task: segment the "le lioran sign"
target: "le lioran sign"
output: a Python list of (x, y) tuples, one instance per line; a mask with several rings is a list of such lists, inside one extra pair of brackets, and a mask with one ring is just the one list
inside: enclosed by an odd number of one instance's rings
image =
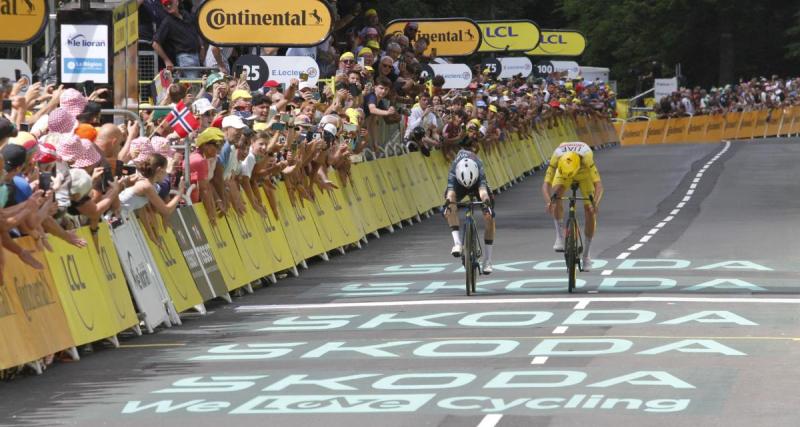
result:
[(539, 45), (541, 32), (538, 26), (533, 21), (527, 20), (511, 20), (507, 21), (477, 21), (482, 33), (482, 42), (478, 52), (526, 52), (534, 49)]
[(266, 0), (207, 0), (201, 5), (197, 15), (198, 27), (203, 38), (210, 43), (217, 46), (234, 45), (301, 46), (312, 46), (323, 42), (331, 32), (333, 23), (332, 12), (325, 2), (317, 0), (294, 0), (288, 1)]
[(587, 43), (585, 37), (580, 32), (573, 30), (542, 30), (541, 35), (541, 40), (538, 46), (533, 50), (526, 52), (527, 55), (536, 56), (580, 56), (584, 51)]
[(448, 18), (444, 19), (420, 19), (396, 20), (389, 23), (384, 34), (403, 33), (407, 23), (413, 22), (418, 24), (417, 39), (424, 37), (428, 39), (430, 43), (424, 54), (429, 55), (434, 54), (434, 48), (436, 56), (467, 56), (476, 52), (481, 44), (481, 30), (475, 22), (467, 18)]
[(28, 45), (38, 38), (44, 29), (48, 12), (47, 2), (44, 0), (0, 0), (0, 44), (5, 45)]

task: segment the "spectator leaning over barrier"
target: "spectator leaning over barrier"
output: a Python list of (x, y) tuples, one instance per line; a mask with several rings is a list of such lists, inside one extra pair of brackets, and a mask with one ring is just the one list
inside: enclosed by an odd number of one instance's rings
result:
[(190, 156), (190, 182), (196, 186), (190, 197), (194, 203), (202, 202), (206, 210), (209, 221), (212, 225), (216, 225), (217, 217), (217, 212), (223, 208), (222, 201), (211, 181), (217, 167), (217, 156), (220, 148), (225, 139), (223, 132), (219, 128), (209, 127), (198, 135), (195, 141), (196, 150)]
[(241, 161), (239, 158), (239, 151), (243, 144), (244, 130), (247, 130), (248, 136), (251, 133), (240, 117), (231, 115), (224, 118), (222, 122), (222, 128), (225, 139), (219, 154), (219, 160), (218, 165), (221, 169), (221, 179), (219, 183), (221, 187), (218, 186), (217, 171), (214, 175), (214, 185), (223, 200), (223, 205), (227, 206), (229, 202), (242, 217), (245, 213), (245, 208), (240, 197), (238, 182), (238, 176), (241, 171)]
[[(179, 0), (160, 0), (167, 14), (156, 31), (153, 42), (153, 49), (159, 56), (169, 71), (177, 64), (178, 67), (200, 67), (200, 59), (203, 55), (203, 45), (196, 26), (195, 19), (185, 10), (179, 10)], [(184, 71), (183, 75), (191, 79), (198, 79), (201, 74), (197, 71)]]
[[(168, 160), (160, 154), (153, 152), (135, 160), (136, 172), (134, 178), (135, 182), (120, 193), (119, 198), (123, 212), (131, 213), (142, 209), (146, 207), (161, 215), (166, 223), (179, 204), (184, 188), (184, 180), (179, 181), (176, 194), (166, 203), (159, 194), (159, 189), (158, 185), (164, 182), (167, 176)], [(158, 241), (157, 234), (158, 229), (150, 219), (142, 221), (154, 241)], [(139, 218), (149, 218), (144, 215)]]

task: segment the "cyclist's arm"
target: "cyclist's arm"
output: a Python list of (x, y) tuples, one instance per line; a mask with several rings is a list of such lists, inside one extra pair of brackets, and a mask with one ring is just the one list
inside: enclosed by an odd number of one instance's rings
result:
[(602, 183), (602, 181), (598, 180), (594, 182), (594, 207), (598, 207), (603, 196), (604, 190)]

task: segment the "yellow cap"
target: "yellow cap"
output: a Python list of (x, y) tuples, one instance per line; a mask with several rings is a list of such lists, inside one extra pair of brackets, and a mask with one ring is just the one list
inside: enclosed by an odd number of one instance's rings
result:
[(572, 82), (566, 82), (564, 86), (567, 89), (572, 89), (573, 87), (573, 86)]
[(233, 92), (231, 96), (231, 100), (234, 101), (238, 99), (252, 99), (252, 97), (248, 91), (242, 89), (238, 89)]
[(497, 86), (495, 85), (497, 84), (493, 84), (488, 87), (489, 92), (490, 91), (495, 90)]
[(559, 101), (559, 103), (564, 104), (568, 102), (568, 99), (566, 98), (560, 98)]
[(474, 105), (471, 103), (467, 103), (465, 106), (465, 108), (474, 108)]
[(371, 51), (373, 50), (368, 47), (363, 47), (360, 51), (359, 49), (358, 55), (359, 57), (363, 56), (367, 54), (372, 54), (373, 52)]
[(218, 128), (214, 127), (210, 127), (200, 133), (200, 134), (195, 141), (195, 146), (200, 147), (208, 143), (213, 142), (220, 142), (220, 143), (224, 141), (224, 136), (223, 132)]
[(489, 105), (488, 109), (493, 112), (496, 113), (499, 111), (495, 105)]
[(351, 52), (345, 52), (340, 56), (339, 61), (348, 59), (350, 60), (354, 60), (355, 58), (354, 54)]
[(367, 47), (374, 50), (379, 50), (380, 48), (380, 47), (379, 43), (375, 40), (370, 40), (366, 43), (366, 47)]
[(367, 17), (372, 16), (377, 16), (377, 11), (374, 9), (370, 9), (366, 10), (364, 15)]
[(254, 122), (253, 127), (253, 131), (256, 132), (257, 132), (269, 129), (266, 122)]
[(364, 67), (365, 70), (371, 72), (375, 71), (374, 70), (373, 67), (372, 67), (368, 65)]
[(471, 119), (468, 123), (468, 127), (471, 126), (473, 126), (478, 129), (481, 127), (481, 123), (480, 120), (476, 119)]
[(353, 108), (348, 108), (345, 112), (345, 113), (348, 117), (350, 121), (350, 123), (358, 125), (359, 121), (359, 111)]

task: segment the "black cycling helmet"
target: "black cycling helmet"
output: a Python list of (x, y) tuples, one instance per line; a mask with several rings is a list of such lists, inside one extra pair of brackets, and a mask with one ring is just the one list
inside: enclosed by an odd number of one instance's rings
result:
[(422, 127), (416, 126), (412, 131), (411, 135), (411, 139), (417, 142), (421, 141), (421, 140), (425, 135), (425, 131)]

